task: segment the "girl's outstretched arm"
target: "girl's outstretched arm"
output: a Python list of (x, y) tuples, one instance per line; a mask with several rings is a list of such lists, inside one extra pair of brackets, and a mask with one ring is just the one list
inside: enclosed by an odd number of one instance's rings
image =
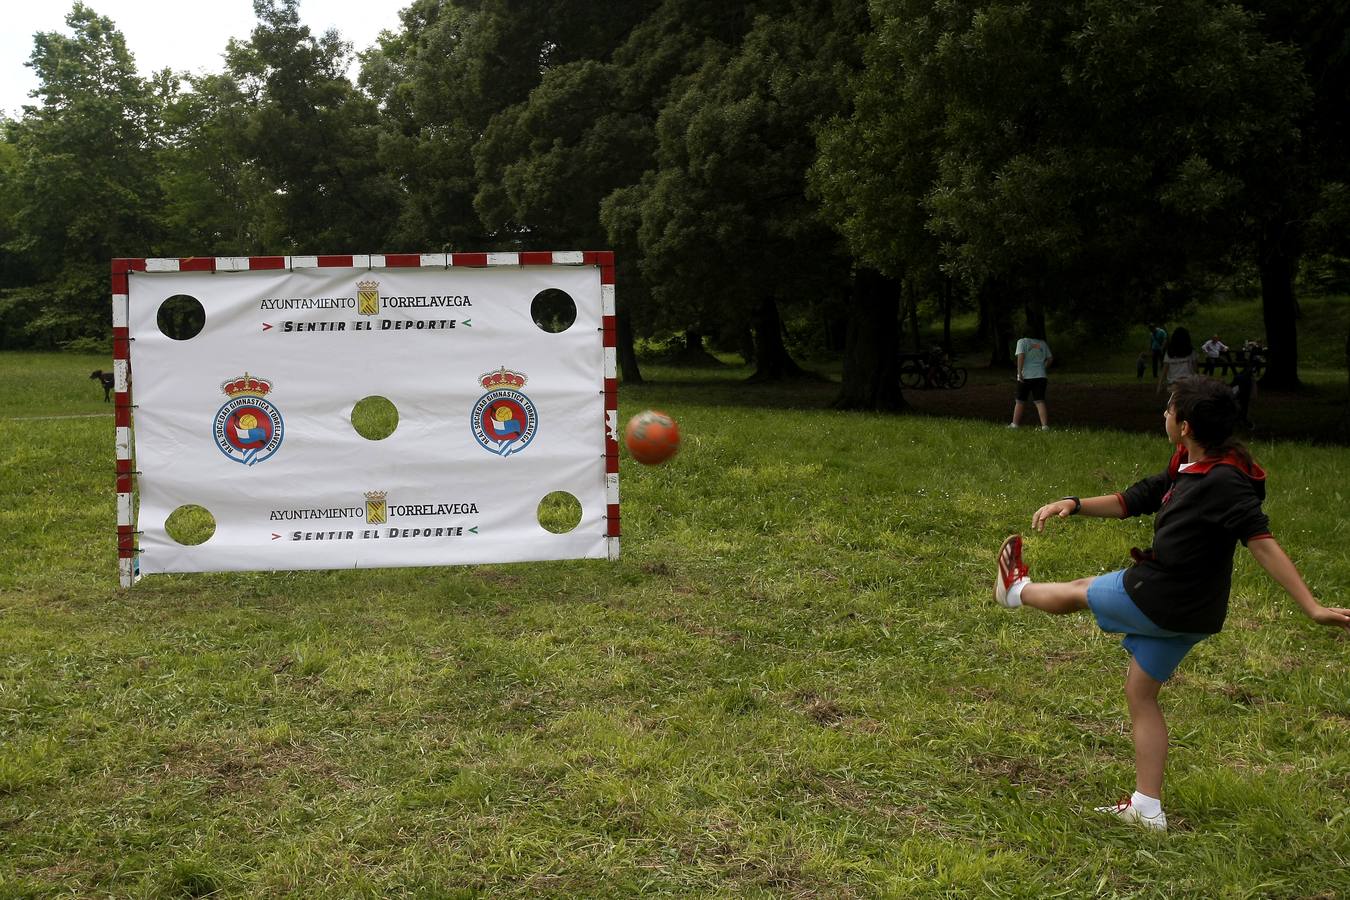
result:
[[(1113, 494), (1089, 498), (1081, 500), (1081, 507), (1076, 514), (1094, 517), (1121, 518), (1125, 517), (1125, 510), (1119, 495)], [(1066, 518), (1074, 514), (1076, 504), (1073, 499), (1067, 498), (1044, 505), (1033, 514), (1032, 525), (1037, 532), (1043, 532), (1047, 521), (1053, 518)]]
[(1247, 547), (1256, 560), (1276, 582), (1280, 584), (1309, 617), (1320, 624), (1350, 629), (1350, 610), (1323, 606), (1317, 601), (1301, 577), (1294, 564), (1274, 538), (1251, 539)]

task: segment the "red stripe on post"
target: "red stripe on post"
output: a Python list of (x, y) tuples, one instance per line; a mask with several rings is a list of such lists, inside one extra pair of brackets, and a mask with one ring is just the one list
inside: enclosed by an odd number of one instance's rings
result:
[(612, 285), (616, 284), (615, 271), (615, 267), (611, 265), (601, 267), (601, 284)]
[(129, 475), (120, 475), (116, 480), (118, 494), (128, 494), (132, 492), (132, 477)]
[(620, 508), (618, 504), (608, 504), (607, 511), (607, 536), (612, 537), (620, 537)]
[(603, 267), (610, 267), (614, 266), (614, 251), (596, 251), (595, 255), (597, 264)]
[(320, 267), (352, 267), (354, 258), (350, 255), (321, 255), (317, 257), (317, 265)]
[(616, 339), (616, 327), (615, 316), (603, 316), (603, 346), (607, 348), (613, 348), (617, 346)]
[(552, 252), (545, 252), (530, 251), (519, 253), (519, 265), (552, 265), (553, 261), (553, 256)]
[(127, 274), (115, 272), (111, 275), (112, 293), (119, 295), (126, 295), (129, 291)]
[(416, 254), (387, 254), (385, 257), (385, 263), (386, 267), (420, 267), (421, 263), (420, 255)]
[(213, 272), (215, 269), (215, 257), (190, 257), (188, 258), (180, 258), (179, 263), (179, 272), (191, 272)]
[(146, 267), (146, 262), (144, 258), (121, 258), (112, 260), (112, 272), (124, 274), (134, 271), (145, 271)]
[(131, 423), (131, 407), (128, 401), (129, 397), (124, 393), (116, 394), (115, 403), (115, 423), (116, 427), (130, 427)]
[(133, 527), (129, 525), (117, 525), (119, 558), (129, 558), (134, 555), (136, 548)]
[(129, 475), (133, 473), (132, 464), (133, 466), (132, 460), (128, 458), (116, 460), (116, 472), (120, 475)]
[(617, 402), (618, 380), (615, 378), (604, 378), (605, 408), (608, 411), (617, 411)]
[(113, 330), (113, 359), (124, 360), (129, 358), (130, 347), (129, 346), (129, 328), (125, 327), (115, 327)]
[(484, 267), (487, 265), (487, 253), (451, 253), (453, 266)]
[(275, 270), (284, 269), (286, 260), (284, 256), (265, 256), (261, 257), (249, 257), (249, 268), (251, 271), (262, 270)]

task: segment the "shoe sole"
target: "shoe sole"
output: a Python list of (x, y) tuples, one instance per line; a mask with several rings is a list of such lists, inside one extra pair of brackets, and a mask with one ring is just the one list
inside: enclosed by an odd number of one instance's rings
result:
[(1003, 564), (1004, 556), (1010, 546), (1021, 542), (1021, 534), (1014, 534), (1005, 539), (1000, 548), (997, 558), (997, 568), (993, 594), (995, 602), (1006, 608), (1010, 608), (1006, 601), (1006, 589), (1003, 584), (1004, 580)]

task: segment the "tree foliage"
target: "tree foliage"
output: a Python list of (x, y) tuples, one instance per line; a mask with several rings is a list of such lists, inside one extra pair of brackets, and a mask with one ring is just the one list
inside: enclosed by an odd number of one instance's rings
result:
[(1066, 318), (1108, 320), (1124, 314), (1156, 315), (1232, 264), (1231, 248), (1240, 233), (1250, 173), (1280, 157), (1295, 136), (1294, 117), (1306, 95), (1292, 53), (1264, 40), (1241, 9), (1194, 0), (1163, 4), (1114, 0), (1045, 5), (1016, 2), (874, 3), (875, 22), (852, 116), (834, 122), (824, 135), (815, 180), (855, 254), (886, 272), (899, 273), (937, 261), (974, 291), (991, 290), (1013, 307), (1047, 307)]
[(39, 77), (38, 104), (25, 107), (25, 115), (6, 129), (7, 150), (0, 193), (6, 195), (6, 276), (11, 279), (0, 302), (0, 333), (9, 345), (53, 345), (104, 334), (107, 307), (106, 272), (109, 259), (153, 244), (157, 237), (158, 188), (155, 161), (159, 138), (159, 98), (153, 85), (139, 77), (123, 37), (110, 20), (77, 2), (65, 21), (72, 34), (52, 32), (36, 34), (30, 63)]
[(37, 102), (0, 132), (0, 346), (53, 345), (106, 334), (105, 263), (113, 256), (457, 249), (615, 248), (618, 252), (622, 372), (638, 379), (632, 336), (707, 335), (747, 349), (765, 378), (794, 372), (783, 323), (828, 323), (849, 377), (840, 405), (894, 409), (904, 405), (893, 377), (902, 314), (977, 302), (997, 353), (1013, 315), (1110, 327), (1130, 318), (1168, 314), (1244, 264), (1260, 269), (1276, 374), (1296, 381), (1294, 276), (1303, 253), (1334, 261), (1349, 253), (1350, 165), (1346, 163), (1350, 16), (1334, 1), (1078, 0), (1054, 4), (1002, 0), (411, 0), (395, 29), (360, 57), (359, 82), (347, 79), (353, 49), (335, 32), (316, 35), (301, 23), (299, 0), (253, 0), (257, 24), (247, 39), (232, 42), (218, 73), (140, 77), (114, 23), (76, 3), (64, 31), (34, 37)]

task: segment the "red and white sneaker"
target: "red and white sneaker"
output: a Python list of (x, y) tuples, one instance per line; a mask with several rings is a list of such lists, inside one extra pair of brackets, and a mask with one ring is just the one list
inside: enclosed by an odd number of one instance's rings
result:
[(1155, 816), (1147, 816), (1142, 813), (1133, 805), (1132, 798), (1128, 797), (1113, 806), (1096, 807), (1095, 812), (1113, 816), (1123, 821), (1139, 825), (1144, 828), (1152, 830), (1167, 831), (1167, 821), (1165, 813), (1160, 809)]
[(1028, 579), (1028, 570), (1022, 560), (1022, 538), (1020, 534), (1014, 534), (1005, 539), (998, 555), (998, 570), (994, 586), (994, 599), (1001, 605), (1008, 608), (1015, 608), (1021, 605), (1019, 596), (1010, 596), (1010, 589), (1019, 581)]

